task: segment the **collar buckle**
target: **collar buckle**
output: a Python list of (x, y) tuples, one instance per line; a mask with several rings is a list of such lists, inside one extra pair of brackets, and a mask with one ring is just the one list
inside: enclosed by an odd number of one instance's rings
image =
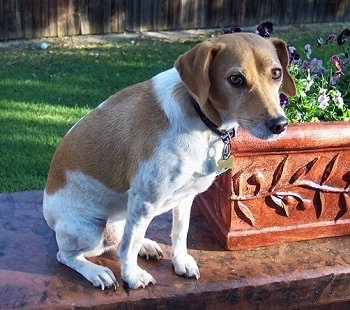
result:
[(224, 132), (224, 135), (219, 136), (223, 142), (224, 145), (222, 153), (222, 159), (226, 160), (227, 159), (230, 157), (231, 153), (231, 140), (235, 135), (235, 129), (234, 128), (228, 131), (221, 130)]

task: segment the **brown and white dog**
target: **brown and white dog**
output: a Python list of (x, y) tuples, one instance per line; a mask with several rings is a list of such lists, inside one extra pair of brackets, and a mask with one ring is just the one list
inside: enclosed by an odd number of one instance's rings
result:
[(108, 287), (117, 285), (116, 278), (111, 269), (91, 263), (86, 257), (101, 255), (104, 251), (117, 250), (121, 263), (121, 277), (130, 288), (144, 287), (156, 281), (149, 273), (138, 266), (137, 255), (158, 258), (162, 257), (162, 250), (156, 242), (145, 238), (146, 229), (154, 217), (171, 209), (173, 214), (172, 241), (172, 263), (176, 274), (199, 279), (199, 272), (196, 261), (188, 254), (186, 243), (191, 206), (195, 196), (204, 191), (210, 186), (217, 174), (217, 161), (221, 158), (224, 144), (214, 127), (224, 132), (239, 125), (256, 137), (263, 139), (277, 138), (285, 129), (287, 122), (279, 103), (280, 86), (286, 95), (295, 95), (295, 85), (287, 69), (288, 55), (285, 43), (278, 39), (267, 40), (254, 34), (237, 33), (220, 36), (209, 42), (200, 43), (177, 59), (174, 68), (161, 73), (144, 82), (127, 88), (113, 95), (76, 123), (64, 137), (57, 149), (52, 161), (44, 193), (43, 210), (48, 224), (55, 231), (59, 249), (57, 259), (81, 274), (95, 286)]

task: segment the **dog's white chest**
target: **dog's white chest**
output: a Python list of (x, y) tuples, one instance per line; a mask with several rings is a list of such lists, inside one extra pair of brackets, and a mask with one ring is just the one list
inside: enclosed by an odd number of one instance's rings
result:
[(197, 194), (206, 190), (211, 185), (217, 174), (217, 163), (221, 156), (223, 144), (219, 138), (214, 138), (213, 141), (208, 144), (200, 143), (192, 143), (192, 152), (185, 151), (181, 157), (186, 159), (183, 162), (182, 173), (179, 177), (180, 181), (183, 178), (184, 183), (180, 190), (190, 195), (192, 193)]

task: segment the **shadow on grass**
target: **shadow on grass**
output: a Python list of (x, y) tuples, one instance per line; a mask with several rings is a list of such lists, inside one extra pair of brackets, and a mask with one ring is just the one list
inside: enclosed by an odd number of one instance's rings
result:
[(0, 137), (0, 191), (16, 191), (43, 188), (51, 159), (57, 144), (65, 133), (78, 119), (118, 90), (130, 85), (146, 80), (157, 73), (171, 67), (179, 55), (190, 48), (195, 43), (169, 43), (153, 41), (135, 43), (135, 45), (123, 43), (112, 47), (104, 47), (77, 49), (57, 48), (42, 51), (31, 48), (23, 49), (18, 48), (0, 50), (0, 108), (1, 112), (0, 117), (1, 126)]
[(1, 119), (2, 126), (8, 129), (6, 133), (2, 133), (0, 137), (0, 161), (1, 165), (0, 174), (0, 192), (9, 192), (43, 188), (52, 156), (58, 143), (71, 125), (66, 122), (24, 119), (21, 120), (8, 118), (7, 120)]

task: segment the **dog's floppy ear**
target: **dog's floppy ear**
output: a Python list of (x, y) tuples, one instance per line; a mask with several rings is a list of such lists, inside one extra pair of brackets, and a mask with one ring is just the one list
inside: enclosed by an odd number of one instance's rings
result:
[(188, 89), (196, 98), (195, 98), (201, 105), (205, 103), (208, 97), (210, 85), (209, 72), (210, 63), (215, 56), (218, 51), (221, 47), (220, 45), (215, 45), (211, 43), (207, 42), (203, 42), (198, 44), (193, 48), (179, 57), (175, 63), (175, 67), (179, 73), (182, 80)]
[(271, 39), (272, 44), (274, 45), (277, 52), (277, 54), (283, 69), (283, 73), (282, 90), (287, 96), (295, 96), (296, 94), (296, 89), (294, 81), (288, 70), (289, 58), (289, 56), (285, 42), (279, 39), (273, 38), (275, 39)]

